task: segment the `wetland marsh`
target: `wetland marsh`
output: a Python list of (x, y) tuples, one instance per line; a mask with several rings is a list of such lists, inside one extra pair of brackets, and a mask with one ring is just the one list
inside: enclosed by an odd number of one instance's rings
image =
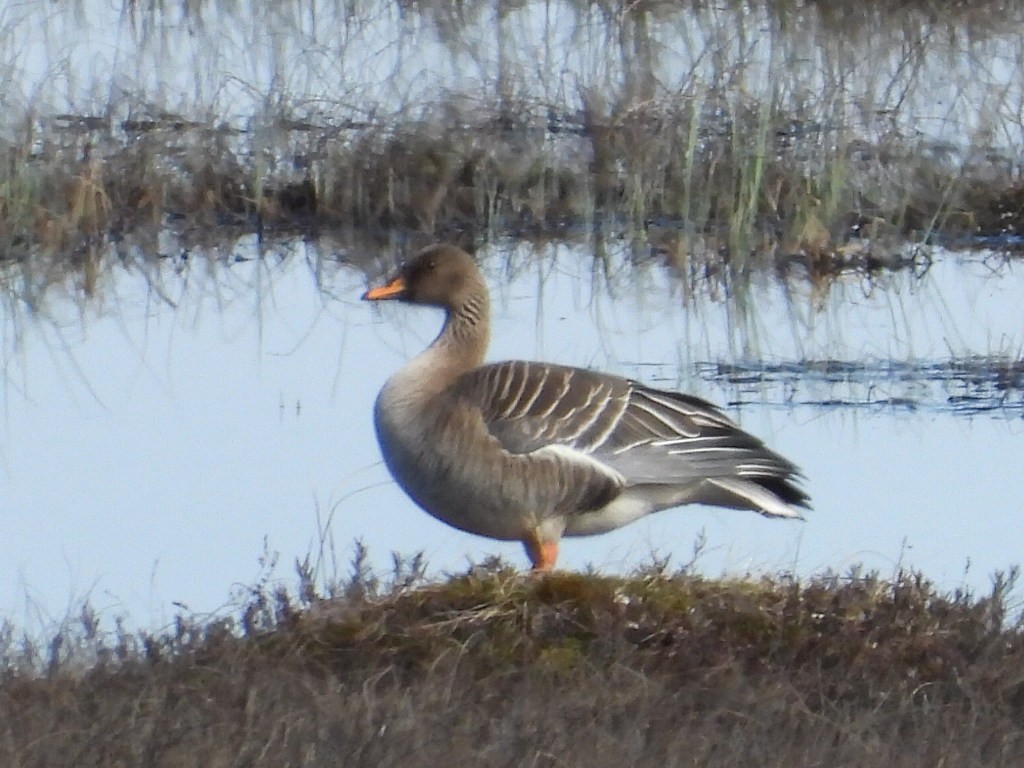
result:
[[(715, 727), (735, 759), (772, 735), (731, 740), (755, 720), (764, 694), (780, 714), (802, 706), (815, 737), (786, 752), (897, 764), (902, 736), (879, 725), (886, 711), (932, 746), (941, 738), (928, 723), (968, 722), (987, 759), (970, 763), (968, 742), (944, 747), (953, 764), (1016, 764), (1020, 694), (1001, 664), (1020, 646), (1012, 579), (1000, 574), (1022, 560), (1024, 397), (1024, 177), (1024, 5), (1016, 3), (592, 2), (127, 2), (0, 3), (0, 399), (0, 653), (9, 682), (72, 675), (99, 659), (180, 685), (176, 664), (200, 657), (237, 671), (254, 659), (231, 644), (290, 632), (316, 596), (342, 597), (343, 621), (325, 634), (288, 639), (287, 667), (323, 641), (366, 662), (367, 637), (435, 639), (431, 616), (463, 629), (506, 636), (506, 618), (537, 609), (561, 628), (538, 644), (528, 621), (512, 656), (577, 682), (607, 661), (657, 681), (660, 668), (608, 594), (648, 589), (673, 572), (672, 589), (725, 590), (712, 618), (657, 635), (666, 648), (715, 635), (728, 649), (679, 663), (706, 683), (718, 668), (737, 674), (717, 705), (748, 719)], [(544, 587), (518, 585), (492, 556), (522, 566), (519, 548), (452, 531), (416, 509), (385, 474), (369, 417), (380, 383), (434, 335), (441, 319), (429, 312), (376, 311), (357, 301), (364, 288), (425, 243), (449, 239), (475, 251), (496, 299), (492, 359), (520, 357), (598, 368), (708, 398), (803, 468), (814, 509), (797, 525), (707, 508), (670, 511), (603, 537), (566, 541), (561, 564), (586, 575)], [(428, 702), (444, 685), (416, 666), (417, 647), (401, 645), (401, 653), (358, 667), (396, 682), (380, 699), (403, 744), (423, 746), (422, 720), (398, 715), (405, 672)], [(903, 663), (925, 682), (892, 699), (878, 632), (890, 610), (910, 627)], [(574, 635), (558, 623), (594, 598), (612, 634)], [(389, 614), (421, 584), (423, 636)], [(512, 672), (498, 682), (537, 704), (552, 688)], [(275, 731), (281, 764), (321, 764)], [(856, 695), (842, 677), (811, 685), (808, 669), (857, 669)], [(753, 668), (771, 669), (770, 686), (754, 695), (742, 682)], [(45, 765), (48, 753), (30, 740), (18, 754), (24, 765)], [(191, 763), (158, 739), (147, 744), (171, 766)], [(647, 688), (650, 707), (673, 711), (677, 696)], [(394, 569), (401, 577), (391, 593), (367, 575)], [(305, 673), (278, 667), (271, 642), (271, 669), (291, 684)], [(352, 765), (375, 752), (375, 722)], [(827, 627), (828, 595), (848, 612)], [(555, 764), (524, 747), (523, 764)], [(695, 688), (683, 709), (701, 722)]]
[[(247, 578), (263, 538), (289, 562), (311, 548), (345, 549), (360, 536), (378, 553), (424, 549), (438, 570), (496, 551), (487, 543), (432, 527), (381, 474), (367, 416), (378, 383), (433, 333), (432, 317), (396, 334), (353, 300), (364, 284), (425, 242), (448, 237), (475, 249), (504, 296), (491, 357), (520, 356), (604, 368), (718, 401), (805, 466), (817, 507), (808, 525), (780, 528), (726, 514), (678, 512), (610, 538), (581, 542), (570, 563), (613, 568), (711, 529), (709, 572), (782, 569), (805, 574), (862, 560), (881, 569), (922, 566), (947, 586), (983, 584), (992, 570), (1015, 563), (1023, 542), (992, 532), (1016, 528), (1014, 445), (1022, 425), (1019, 206), (1023, 42), (1009, 31), (1015, 7), (935, 15), (926, 7), (866, 5), (839, 14), (827, 4), (607, 5), (569, 2), (396, 6), (339, 2), (113, 6), (81, 0), (50, 7), (14, 2), (0, 19), (7, 51), (0, 180), (6, 475), (3, 595), (8, 610), (58, 616), (68, 595), (103, 595), (110, 610), (166, 616), (172, 602), (211, 611)], [(193, 579), (197, 563), (217, 563), (208, 582)]]

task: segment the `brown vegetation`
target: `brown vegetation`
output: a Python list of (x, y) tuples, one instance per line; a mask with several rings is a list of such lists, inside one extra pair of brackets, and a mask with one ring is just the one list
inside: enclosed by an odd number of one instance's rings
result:
[[(41, 253), (80, 253), (110, 237), (146, 226), (212, 226), (228, 224), (246, 229), (295, 231), (326, 227), (364, 230), (407, 229), (442, 236), (487, 234), (554, 237), (579, 234), (590, 221), (610, 230), (648, 231), (650, 237), (675, 243), (671, 248), (743, 259), (756, 255), (784, 262), (793, 259), (830, 270), (852, 264), (901, 266), (900, 243), (943, 237), (947, 242), (987, 235), (1007, 238), (1024, 229), (1018, 182), (974, 179), (957, 170), (928, 165), (915, 145), (838, 146), (820, 157), (821, 171), (809, 172), (790, 138), (781, 135), (786, 116), (732, 131), (777, 134), (763, 156), (740, 155), (730, 134), (708, 134), (695, 143), (690, 129), (697, 118), (687, 106), (659, 105), (625, 114), (606, 113), (553, 144), (547, 127), (532, 128), (526, 115), (517, 126), (499, 128), (489, 124), (427, 125), (346, 131), (323, 130), (313, 143), (326, 147), (321, 156), (305, 158), (309, 173), (279, 172), (260, 177), (242, 152), (214, 139), (215, 131), (196, 144), (177, 131), (122, 145), (109, 136), (104, 150), (70, 149), (27, 161), (0, 188), (0, 254), (8, 259)], [(758, 164), (756, 185), (748, 187), (742, 179)], [(912, 180), (927, 172), (928, 183)]]
[[(1014, 99), (1020, 83), (984, 83), (963, 63), (1024, 54), (1001, 37), (1020, 9), (998, 4), (736, 2), (710, 8), (703, 3), (592, 3), (566, 1), (566, 13), (551, 31), (606, 55), (611, 76), (538, 70), (537, 51), (530, 42), (502, 50), (495, 82), (475, 91), (440, 91), (405, 109), (342, 97), (307, 107), (289, 93), (265, 93), (259, 112), (247, 121), (220, 121), (200, 102), (186, 115), (151, 107), (145, 92), (87, 114), (39, 115), (31, 107), (0, 144), (0, 258), (9, 260), (59, 252), (80, 259), (106, 240), (138, 228), (233, 225), (263, 234), (318, 228), (361, 230), (407, 229), (437, 237), (560, 237), (599, 230), (687, 256), (805, 264), (813, 275), (853, 268), (906, 267), (905, 241), (1017, 248), (1024, 221), (1020, 159), (1010, 147), (1020, 126)], [(360, 21), (378, 20), (379, 7), (322, 2), (319, 22), (309, 29), (300, 4), (204, 3), (126, 4), (143, 49), (151, 36), (172, 35), (163, 14), (183, 13), (192, 36), (213, 38), (224, 25), (276, 29), (315, 64), (321, 55), (345, 58), (346, 48), (323, 53), (331, 25), (358, 38)], [(475, 60), (474, 39), (491, 25), (509, 23), (523, 9), (427, 2), (411, 6), (447, 57)], [(946, 73), (961, 114), (933, 115), (927, 95), (936, 71)], [(369, 87), (358, 79), (331, 85), (341, 94)], [(550, 93), (530, 78), (563, 83)], [(197, 90), (217, 90), (197, 73)]]
[(1018, 624), (1007, 619), (1007, 593), (1013, 579), (996, 578), (991, 596), (942, 595), (918, 575), (900, 574), (891, 582), (859, 573), (801, 583), (785, 578), (717, 581), (655, 568), (624, 578), (562, 573), (543, 578), (521, 577), (498, 562), (440, 582), (378, 589), (364, 572), (328, 600), (317, 597), (306, 576), (301, 599), (257, 589), (238, 622), (181, 619), (164, 634), (101, 638), (87, 611), (76, 641), (69, 630), (50, 646), (49, 659), (8, 652), (0, 689), (0, 764), (20, 766), (166, 766), (571, 765), (948, 766), (1017, 765), (1024, 756), (1020, 719), (1024, 713), (1024, 641)]

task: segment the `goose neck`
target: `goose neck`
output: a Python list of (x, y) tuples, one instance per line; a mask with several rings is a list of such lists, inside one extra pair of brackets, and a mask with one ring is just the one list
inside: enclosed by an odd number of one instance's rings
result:
[(488, 297), (477, 295), (458, 306), (448, 310), (444, 326), (433, 346), (442, 349), (444, 354), (462, 370), (468, 370), (478, 366), (483, 362), (489, 342), (490, 332)]

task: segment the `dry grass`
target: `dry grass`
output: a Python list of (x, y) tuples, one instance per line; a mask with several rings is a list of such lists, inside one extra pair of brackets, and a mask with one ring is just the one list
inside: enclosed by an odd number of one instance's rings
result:
[(991, 596), (940, 595), (920, 575), (900, 574), (893, 582), (862, 574), (823, 577), (801, 584), (786, 578), (718, 581), (653, 568), (624, 579), (565, 573), (539, 579), (521, 576), (496, 562), (440, 582), (382, 586), (363, 570), (328, 600), (317, 595), (306, 574), (298, 598), (257, 588), (237, 622), (182, 619), (165, 633), (97, 639), (94, 621), (32, 661), (8, 648), (0, 692), (0, 764), (20, 766), (159, 766), (574, 765), (609, 766), (724, 765), (947, 766), (1018, 765), (1023, 757), (1024, 644), (1019, 625), (1006, 617), (1011, 578), (996, 578)]
[(671, 238), (673, 250), (736, 260), (796, 261), (829, 270), (852, 263), (901, 266), (900, 245), (907, 240), (973, 244), (979, 236), (996, 236), (1009, 248), (1024, 227), (1016, 179), (975, 178), (921, 159), (922, 146), (889, 137), (887, 146), (854, 141), (822, 151), (812, 172), (782, 131), (790, 117), (747, 114), (748, 125), (729, 129), (747, 135), (771, 136), (766, 157), (737, 153), (738, 141), (730, 134), (707, 132), (695, 145), (690, 125), (701, 120), (687, 105), (659, 105), (591, 115), (561, 150), (545, 130), (522, 124), (510, 131), (485, 122), (436, 123), (345, 131), (347, 137), (328, 140), (325, 132), (313, 143), (327, 147), (304, 176), (290, 171), (256, 173), (250, 156), (206, 130), (201, 140), (174, 132), (95, 150), (69, 148), (29, 161), (0, 181), (0, 251), (7, 259), (57, 254), (78, 259), (110, 238), (143, 228), (225, 226), (268, 233), (342, 228), (362, 231), (409, 230), (441, 237), (576, 237), (596, 222), (604, 232), (646, 232), (649, 243)]
[[(251, 46), (237, 55), (252, 71), (272, 66), (282, 89), (260, 94), (258, 111), (246, 120), (221, 120), (214, 104), (199, 102), (172, 113), (147, 91), (125, 91), (118, 100), (86, 99), (94, 110), (70, 115), (41, 114), (30, 102), (0, 144), (0, 257), (16, 260), (57, 253), (87, 262), (99, 243), (143, 227), (236, 226), (263, 234), (336, 227), (371, 232), (402, 228), (439, 237), (559, 237), (597, 230), (629, 237), (640, 249), (654, 247), (734, 264), (799, 262), (816, 274), (855, 265), (899, 268), (903, 241), (977, 244), (977, 237), (994, 236), (996, 246), (1015, 247), (1023, 230), (1020, 159), (1012, 149), (1021, 130), (1017, 82), (987, 82), (967, 63), (1024, 59), (1024, 47), (1008, 44), (1003, 34), (1021, 13), (1016, 4), (846, 3), (562, 3), (549, 31), (552, 41), (536, 41), (522, 8), (499, 12), (486, 3), (421, 3), (411, 7), (444, 56), (494, 74), (495, 80), (463, 91), (442, 89), (389, 108), (375, 102), (359, 78), (330, 83), (337, 99), (304, 99), (286, 89), (298, 70), (363, 72), (345, 57), (360, 47), (362, 29), (387, 25), (388, 11), (374, 4), (319, 2), (314, 26), (299, 4), (206, 3), (128, 3), (125, 9), (147, 67), (154, 50), (168, 50), (166, 67), (174, 67), (174, 14), (186, 19), (190, 46), (230, 27), (279, 30), (280, 49)], [(942, 113), (928, 96), (938, 67), (957, 111)], [(481, 40), (496, 24), (512, 39), (495, 64)], [(197, 67), (194, 92), (216, 94), (233, 83), (206, 82)], [(82, 8), (71, 2), (54, 15), (54, 35)], [(928, 137), (937, 124), (958, 143)], [(15, 15), (0, 39), (18, 39)], [(68, 65), (55, 50), (54, 70)], [(402, 88), (384, 78), (379, 89)]]

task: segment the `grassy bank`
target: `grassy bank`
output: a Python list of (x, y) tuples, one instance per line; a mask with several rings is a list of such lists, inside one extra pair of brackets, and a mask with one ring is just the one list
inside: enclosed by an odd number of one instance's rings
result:
[(0, 763), (20, 766), (180, 766), (555, 765), (971, 766), (1020, 764), (1024, 749), (1019, 723), (1024, 709), (1023, 643), (1020, 624), (1008, 618), (1011, 578), (996, 578), (990, 595), (941, 594), (919, 575), (901, 574), (891, 581), (858, 573), (800, 583), (784, 578), (721, 581), (653, 569), (625, 578), (563, 573), (544, 578), (525, 578), (497, 563), (437, 582), (382, 587), (362, 573), (324, 601), (306, 581), (298, 596), (257, 589), (236, 620), (181, 620), (162, 634), (103, 636), (88, 616), (43, 653), (15, 652), (9, 637), (0, 692)]

